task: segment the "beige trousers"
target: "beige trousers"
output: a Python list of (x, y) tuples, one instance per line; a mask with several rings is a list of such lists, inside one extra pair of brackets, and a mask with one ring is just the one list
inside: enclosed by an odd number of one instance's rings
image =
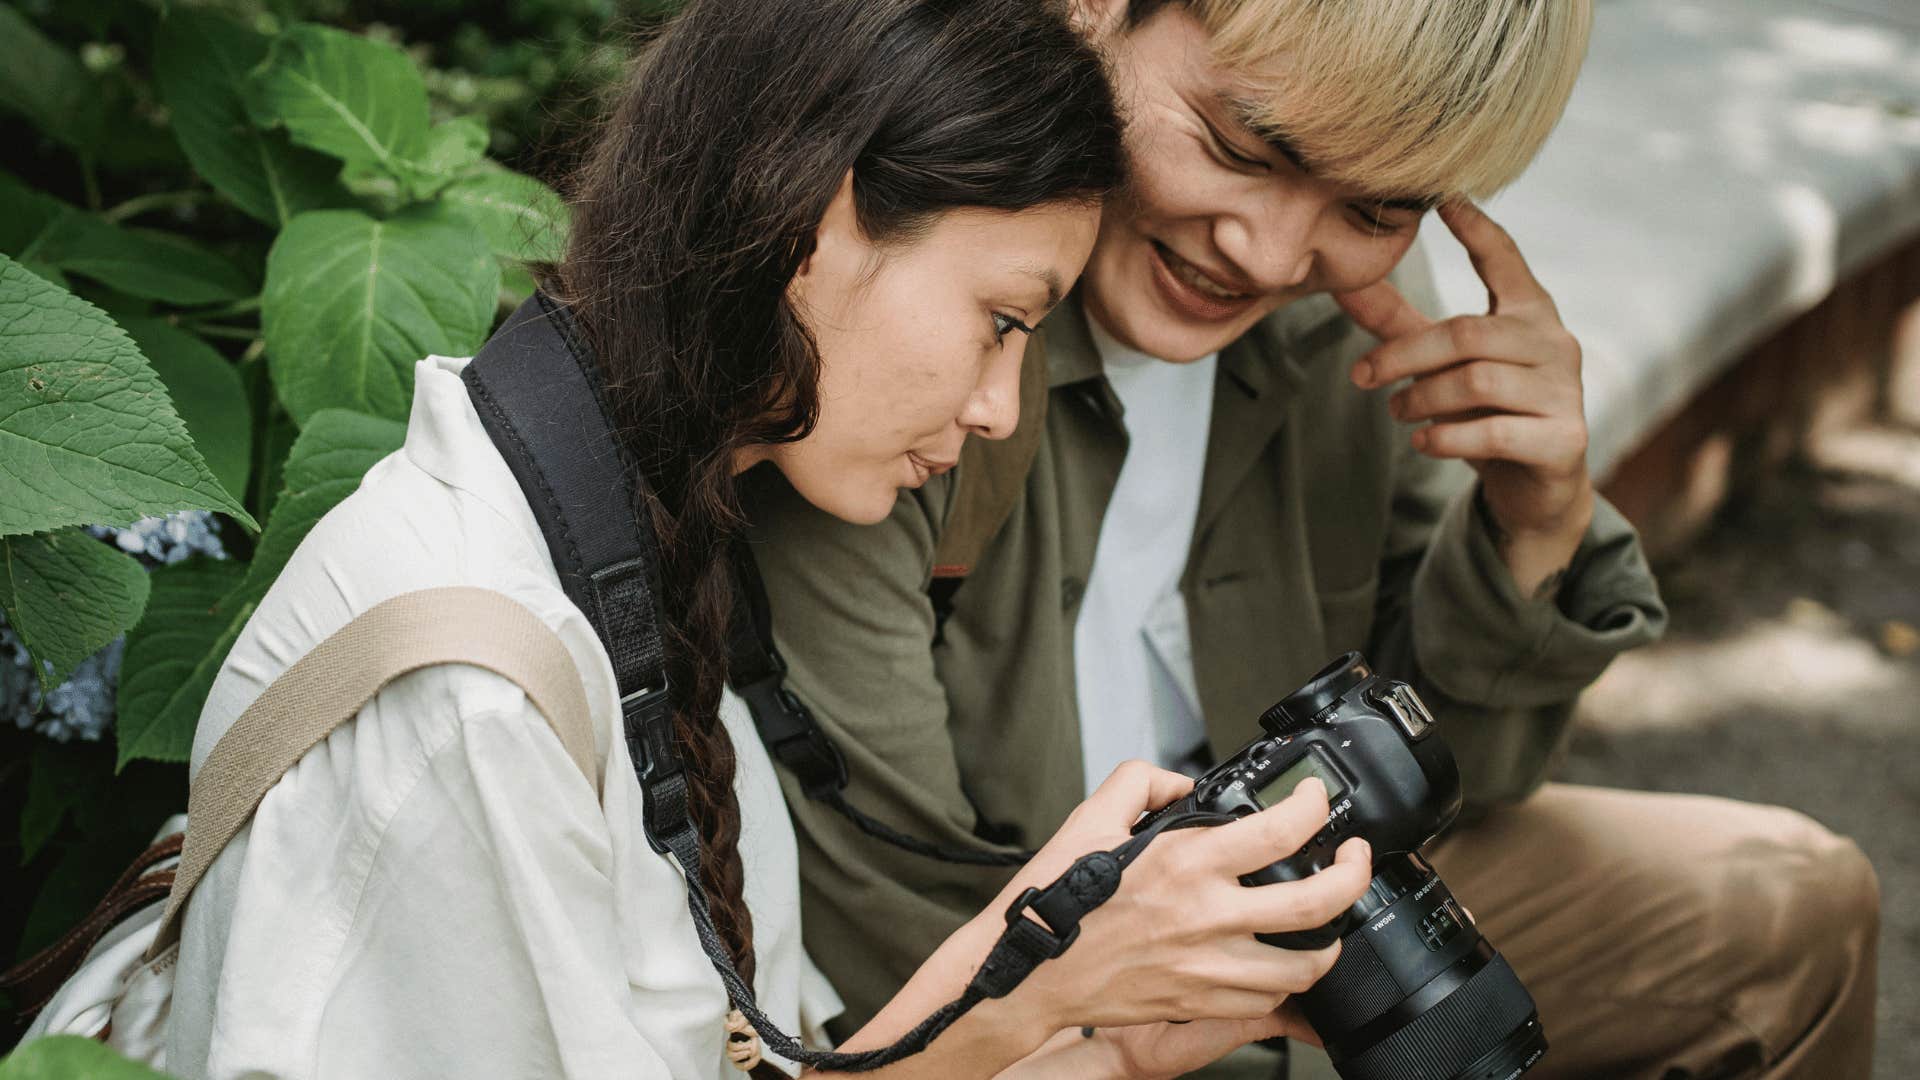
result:
[[(1795, 811), (1710, 797), (1658, 794), (1550, 784), (1529, 799), (1448, 836), (1428, 853), (1451, 890), (1474, 914), (1482, 931), (1513, 964), (1538, 1005), (1551, 1050), (1527, 1080), (1577, 1077), (1664, 1080), (1746, 1077), (1866, 1080), (1871, 1074), (1879, 900), (1875, 875), (1859, 848)], [(1317, 1051), (1295, 1049), (1293, 1077), (1333, 1076)]]

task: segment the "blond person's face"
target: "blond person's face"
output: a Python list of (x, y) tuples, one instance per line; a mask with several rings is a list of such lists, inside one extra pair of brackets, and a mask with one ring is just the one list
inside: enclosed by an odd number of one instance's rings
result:
[(1183, 363), (1210, 354), (1231, 343), (1273, 310), (1304, 295), (1360, 289), (1384, 278), (1411, 247), (1424, 211), (1411, 195), (1390, 206), (1373, 194), (1312, 175), (1312, 147), (1290, 147), (1265, 140), (1239, 119), (1232, 103), (1246, 91), (1238, 80), (1212, 65), (1206, 29), (1179, 4), (1171, 4), (1133, 28), (1113, 28), (1101, 38), (1113, 65), (1116, 89), (1128, 120), (1129, 191), (1109, 201), (1080, 293), (1089, 314), (1123, 343), (1155, 357)]
[(893, 509), (900, 488), (918, 487), (955, 464), (966, 437), (1006, 438), (1019, 422), (1019, 374), (1028, 334), (1079, 276), (1094, 242), (1099, 210), (1088, 204), (1053, 204), (1012, 212), (965, 208), (942, 213), (920, 234), (899, 244), (876, 246), (867, 239), (855, 218), (850, 187), (843, 187), (819, 230), (816, 249), (789, 287), (789, 297), (816, 341), (821, 362), (818, 423), (805, 439), (773, 448), (770, 457), (801, 496), (828, 513), (860, 525), (881, 521)]

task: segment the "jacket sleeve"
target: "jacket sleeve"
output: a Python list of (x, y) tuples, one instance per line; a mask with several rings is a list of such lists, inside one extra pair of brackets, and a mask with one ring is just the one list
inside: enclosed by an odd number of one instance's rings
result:
[(1460, 766), (1469, 816), (1527, 796), (1543, 781), (1567, 732), (1577, 697), (1619, 653), (1658, 639), (1667, 614), (1633, 528), (1605, 499), (1596, 497), (1593, 519), (1555, 599), (1541, 600), (1520, 595), (1476, 507), (1477, 485), (1463, 464), (1433, 460), (1406, 448), (1400, 454), (1370, 649), (1381, 670), (1409, 672), (1437, 717)]
[[(1542, 783), (1567, 733), (1576, 699), (1619, 653), (1656, 640), (1665, 628), (1666, 611), (1632, 525), (1603, 498), (1596, 497), (1593, 520), (1555, 600), (1521, 597), (1476, 508), (1477, 487), (1472, 470), (1462, 462), (1432, 459), (1410, 448), (1408, 426), (1395, 423), (1390, 521), (1385, 541), (1369, 656), (1383, 671), (1408, 673), (1436, 715), (1461, 769), (1469, 818), (1497, 804), (1522, 799)], [(1394, 280), (1418, 309), (1437, 315), (1442, 305), (1424, 258), (1409, 257)]]
[[(932, 656), (936, 621), (928, 592), (934, 546), (950, 490), (944, 477), (899, 498), (891, 515), (877, 526), (852, 526), (806, 504), (773, 470), (760, 470), (746, 488), (756, 542), (753, 551), (771, 600), (776, 642), (790, 668), (786, 681), (847, 759), (846, 802), (901, 832), (948, 847), (993, 850), (973, 833), (976, 814), (963, 789), (948, 722), (949, 704)], [(842, 1037), (869, 1019), (940, 943), (995, 895), (1011, 874), (997, 868), (950, 864), (899, 850), (868, 836), (832, 808), (807, 798), (791, 773), (778, 769), (798, 839), (807, 948), (847, 1004), (833, 1031)]]

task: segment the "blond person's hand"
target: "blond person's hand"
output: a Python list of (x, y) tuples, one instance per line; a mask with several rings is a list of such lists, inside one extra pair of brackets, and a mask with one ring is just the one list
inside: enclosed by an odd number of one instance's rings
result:
[[(1116, 894), (1082, 920), (1080, 937), (1062, 956), (1038, 965), (1016, 994), (1051, 1011), (1050, 1021), (1065, 1027), (1123, 1028), (1158, 1021), (1203, 1019), (1267, 1021), (1288, 996), (1311, 987), (1336, 961), (1339, 944), (1305, 953), (1258, 942), (1253, 935), (1320, 927), (1358, 899), (1371, 877), (1370, 851), (1358, 837), (1342, 845), (1332, 866), (1302, 881), (1247, 887), (1238, 878), (1298, 850), (1323, 826), (1328, 812), (1325, 788), (1310, 777), (1287, 799), (1259, 813), (1223, 825), (1162, 832), (1125, 871)], [(1166, 805), (1190, 791), (1191, 780), (1135, 761), (1120, 767), (1069, 819), (982, 918), (998, 920), (1020, 889), (1049, 883), (1082, 854), (1123, 844), (1140, 814)], [(1203, 1063), (1237, 1043), (1215, 1048), (1197, 1033), (1192, 1037), (1169, 1036), (1159, 1051), (1143, 1035), (1135, 1047), (1159, 1061), (1186, 1051), (1209, 1053), (1183, 1068)]]
[(1477, 472), (1496, 545), (1523, 594), (1534, 594), (1570, 561), (1591, 520), (1595, 495), (1586, 463), (1588, 430), (1584, 415), (1580, 344), (1561, 322), (1552, 298), (1536, 278), (1510, 235), (1471, 202), (1460, 200), (1443, 205), (1438, 214), (1467, 251), (1490, 296), (1488, 312), (1436, 321), (1418, 312), (1389, 281), (1334, 297), (1356, 323), (1383, 341), (1354, 364), (1351, 380), (1364, 389), (1386, 388), (1411, 379), (1390, 398), (1391, 413), (1402, 422), (1427, 422), (1411, 435), (1415, 449), (1433, 457), (1465, 459)]

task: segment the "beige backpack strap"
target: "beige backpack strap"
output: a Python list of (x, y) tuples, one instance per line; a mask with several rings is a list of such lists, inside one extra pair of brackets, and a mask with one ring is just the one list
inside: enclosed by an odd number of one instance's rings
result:
[(1019, 422), (1014, 432), (1004, 440), (967, 439), (954, 474), (957, 482), (953, 507), (945, 521), (934, 552), (933, 576), (937, 578), (963, 578), (972, 570), (1025, 493), (1026, 481), (1045, 429), (1049, 387), (1045, 331), (1041, 329), (1027, 345), (1021, 374)]
[(544, 716), (568, 754), (599, 794), (600, 782), (586, 693), (570, 654), (553, 630), (526, 608), (494, 590), (461, 586), (407, 592), (374, 606), (328, 637), (279, 676), (219, 739), (191, 786), (185, 844), (151, 955), (157, 955), (175, 940), (183, 904), (215, 858), (253, 815), (264, 796), (306, 752), (360, 712), (385, 685), (407, 673), (442, 664), (465, 664), (487, 669), (516, 683)]

